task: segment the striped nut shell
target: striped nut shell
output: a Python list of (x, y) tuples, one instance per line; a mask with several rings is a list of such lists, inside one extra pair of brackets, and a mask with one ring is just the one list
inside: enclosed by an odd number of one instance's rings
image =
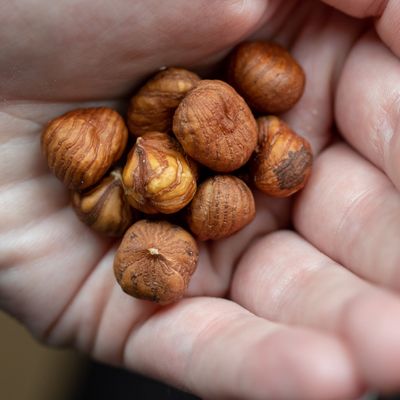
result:
[(203, 80), (187, 94), (179, 105), (175, 113), (173, 123), (173, 131), (187, 154), (200, 163), (215, 171), (222, 172), (228, 172), (236, 170), (247, 162), (255, 148), (257, 143), (257, 125), (251, 111), (241, 96), (230, 86), (224, 82), (217, 80)]
[(128, 134), (126, 126), (121, 116), (115, 111), (109, 108), (102, 107), (73, 110), (49, 122), (41, 138), (42, 150), (46, 158), (50, 169), (69, 189), (80, 190), (87, 188), (100, 180), (111, 166), (120, 158), (126, 146)]
[(297, 134), (283, 121), (277, 117), (273, 116), (267, 117), (260, 117), (257, 121), (259, 129), (259, 143), (250, 164), (251, 175), (254, 185), (261, 191), (271, 196), (278, 197), (285, 197), (290, 196), (304, 187), (308, 179), (311, 172), (313, 157), (311, 147), (307, 140)]
[(197, 236), (199, 240), (206, 240), (210, 239), (215, 240), (227, 237), (238, 231), (251, 222), (255, 216), (255, 202), (251, 191), (247, 185), (240, 179), (236, 177), (228, 175), (220, 175), (209, 178), (200, 185), (193, 199), (188, 208), (186, 216), (191, 231)]
[(149, 132), (138, 138), (135, 145), (129, 154), (122, 176), (126, 195), (131, 206), (147, 214), (163, 213), (170, 214), (177, 212), (188, 204), (194, 196), (197, 186), (196, 182), (197, 172), (192, 169), (193, 162), (189, 162), (187, 158), (183, 153), (181, 147), (177, 141), (167, 134), (158, 132)]
[(260, 112), (267, 113), (280, 113), (288, 110), (294, 106), (301, 97), (303, 93), (305, 85), (305, 74), (302, 68), (286, 49), (277, 44), (270, 42), (254, 41), (256, 42), (245, 42), (236, 47), (231, 56), (228, 71), (228, 77), (229, 81), (244, 98), (251, 107)]
[(73, 191), (71, 198), (72, 205), (79, 219), (94, 230), (102, 234), (109, 236), (122, 236), (129, 227), (138, 217), (139, 213), (132, 209), (126, 199), (122, 183), (121, 170), (117, 168), (101, 180), (98, 184), (91, 188), (83, 191)]
[(142, 220), (135, 223), (126, 233), (117, 251), (114, 261), (114, 271), (116, 279), (125, 293), (140, 299), (149, 300), (163, 305), (179, 300), (184, 294), (197, 265), (199, 253), (195, 238), (182, 228), (165, 221), (154, 221)]
[(171, 67), (161, 71), (148, 81), (144, 85), (131, 99), (128, 111), (127, 118), (128, 126), (131, 133), (135, 136), (141, 136), (144, 132), (154, 131), (167, 132), (171, 130), (173, 117), (175, 110), (186, 93), (194, 87), (199, 82), (200, 78), (194, 73), (182, 68)]

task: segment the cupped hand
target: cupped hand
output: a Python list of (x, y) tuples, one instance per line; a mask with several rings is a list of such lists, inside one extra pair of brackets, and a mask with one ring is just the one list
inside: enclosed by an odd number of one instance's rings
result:
[[(386, 391), (400, 389), (400, 296), (400, 194), (400, 140), (400, 40), (398, 26), (400, 5), (397, 1), (345, 0), (314, 1), (250, 0), (105, 1), (93, 2), (67, 1), (31, 3), (27, 0), (3, 3), (0, 28), (0, 130), (0, 306), (23, 322), (36, 336), (50, 344), (70, 344), (104, 362), (119, 365), (159, 379), (208, 399), (352, 399), (371, 388)], [(111, 265), (117, 243), (98, 236), (76, 219), (62, 184), (49, 174), (40, 151), (39, 140), (44, 123), (69, 109), (102, 104), (123, 108), (124, 99), (140, 81), (163, 65), (184, 66), (206, 74), (214, 69), (233, 45), (247, 38), (273, 39), (289, 47), (306, 71), (307, 83), (303, 99), (284, 117), (291, 126), (311, 142), (316, 158), (313, 174), (305, 190), (293, 202), (257, 195), (257, 216), (253, 223), (231, 238), (218, 242), (201, 244), (200, 262), (185, 299), (169, 307), (161, 307), (126, 296), (115, 282)]]

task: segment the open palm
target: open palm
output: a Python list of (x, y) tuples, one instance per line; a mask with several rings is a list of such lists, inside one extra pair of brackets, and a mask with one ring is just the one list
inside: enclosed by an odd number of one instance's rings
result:
[[(400, 39), (398, 25), (400, 5), (397, 1), (333, 0), (325, 2), (357, 17), (376, 16), (375, 24), (352, 18), (318, 1), (251, 0), (143, 1), (116, 0), (112, 2), (38, 1), (33, 9), (28, 0), (5, 2), (1, 5), (0, 103), (0, 306), (21, 320), (35, 335), (51, 344), (70, 344), (107, 363), (121, 365), (165, 381), (206, 398), (252, 399), (279, 398), (331, 399), (356, 397), (367, 388), (391, 390), (400, 388), (400, 299), (395, 292), (400, 290), (400, 172), (399, 166), (400, 142)], [(292, 207), (289, 201), (257, 196), (257, 217), (251, 225), (229, 239), (201, 246), (200, 263), (189, 288), (188, 298), (164, 308), (125, 296), (113, 278), (112, 264), (116, 243), (95, 234), (78, 221), (68, 204), (67, 192), (46, 168), (39, 146), (40, 133), (47, 120), (76, 107), (100, 104), (123, 107), (123, 99), (139, 81), (163, 65), (184, 66), (208, 74), (234, 44), (246, 38), (272, 38), (289, 47), (304, 68), (308, 79), (305, 93), (299, 104), (284, 117), (294, 129), (309, 139), (317, 156), (312, 178)], [(342, 139), (334, 139), (334, 129), (340, 132)]]

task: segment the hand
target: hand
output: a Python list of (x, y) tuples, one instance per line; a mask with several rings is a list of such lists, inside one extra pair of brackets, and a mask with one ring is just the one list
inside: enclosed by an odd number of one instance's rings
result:
[[(400, 388), (400, 301), (396, 291), (400, 290), (400, 203), (399, 140), (400, 102), (398, 21), (400, 16), (399, 2), (329, 0), (330, 6), (317, 1), (248, 0), (195, 1), (177, 0), (173, 2), (117, 0), (113, 2), (41, 1), (28, 9), (29, 2), (3, 3), (0, 28), (1, 135), (0, 154), (0, 306), (21, 320), (36, 336), (50, 344), (71, 344), (102, 361), (130, 368), (210, 399), (294, 399), (353, 399), (369, 387), (387, 391)], [(292, 208), (289, 200), (272, 200), (260, 195), (257, 199), (258, 217), (245, 230), (221, 242), (201, 245), (200, 263), (189, 288), (188, 299), (164, 308), (125, 296), (113, 278), (112, 262), (116, 244), (93, 233), (74, 217), (61, 183), (49, 174), (39, 148), (39, 135), (46, 121), (75, 107), (103, 104), (119, 107), (124, 96), (149, 73), (164, 65), (178, 65), (203, 71), (211, 70), (234, 44), (246, 38), (272, 38), (288, 46), (307, 71), (307, 87), (301, 102), (284, 117), (294, 129), (309, 139), (317, 156), (311, 180)], [(375, 25), (345, 15), (333, 7), (356, 17), (376, 17)], [(331, 144), (335, 125), (343, 138)], [(284, 230), (292, 219), (295, 230)]]

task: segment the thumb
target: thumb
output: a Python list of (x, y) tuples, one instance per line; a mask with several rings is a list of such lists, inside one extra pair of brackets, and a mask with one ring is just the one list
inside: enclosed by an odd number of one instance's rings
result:
[(386, 45), (398, 56), (400, 56), (400, 45), (399, 26), (398, 22), (400, 18), (400, 2), (397, 0), (354, 0), (350, 1), (346, 0), (322, 0), (326, 3), (350, 15), (361, 18), (372, 17), (376, 19), (375, 22), (377, 33)]
[(0, 59), (0, 81), (6, 83), (1, 94), (3, 98), (39, 100), (60, 100), (83, 101), (110, 98), (126, 93), (127, 89), (136, 84), (148, 73), (164, 65), (191, 66), (201, 64), (249, 34), (272, 13), (281, 0), (198, 0), (194, 1), (180, 0), (167, 1), (149, 0), (124, 0), (87, 2), (61, 0), (49, 6), (48, 1), (42, 0), (35, 2), (35, 7), (29, 7), (30, 0), (21, 0), (21, 9), (27, 3), (23, 13), (15, 13), (9, 3), (0, 17), (0, 46), (3, 50)]

